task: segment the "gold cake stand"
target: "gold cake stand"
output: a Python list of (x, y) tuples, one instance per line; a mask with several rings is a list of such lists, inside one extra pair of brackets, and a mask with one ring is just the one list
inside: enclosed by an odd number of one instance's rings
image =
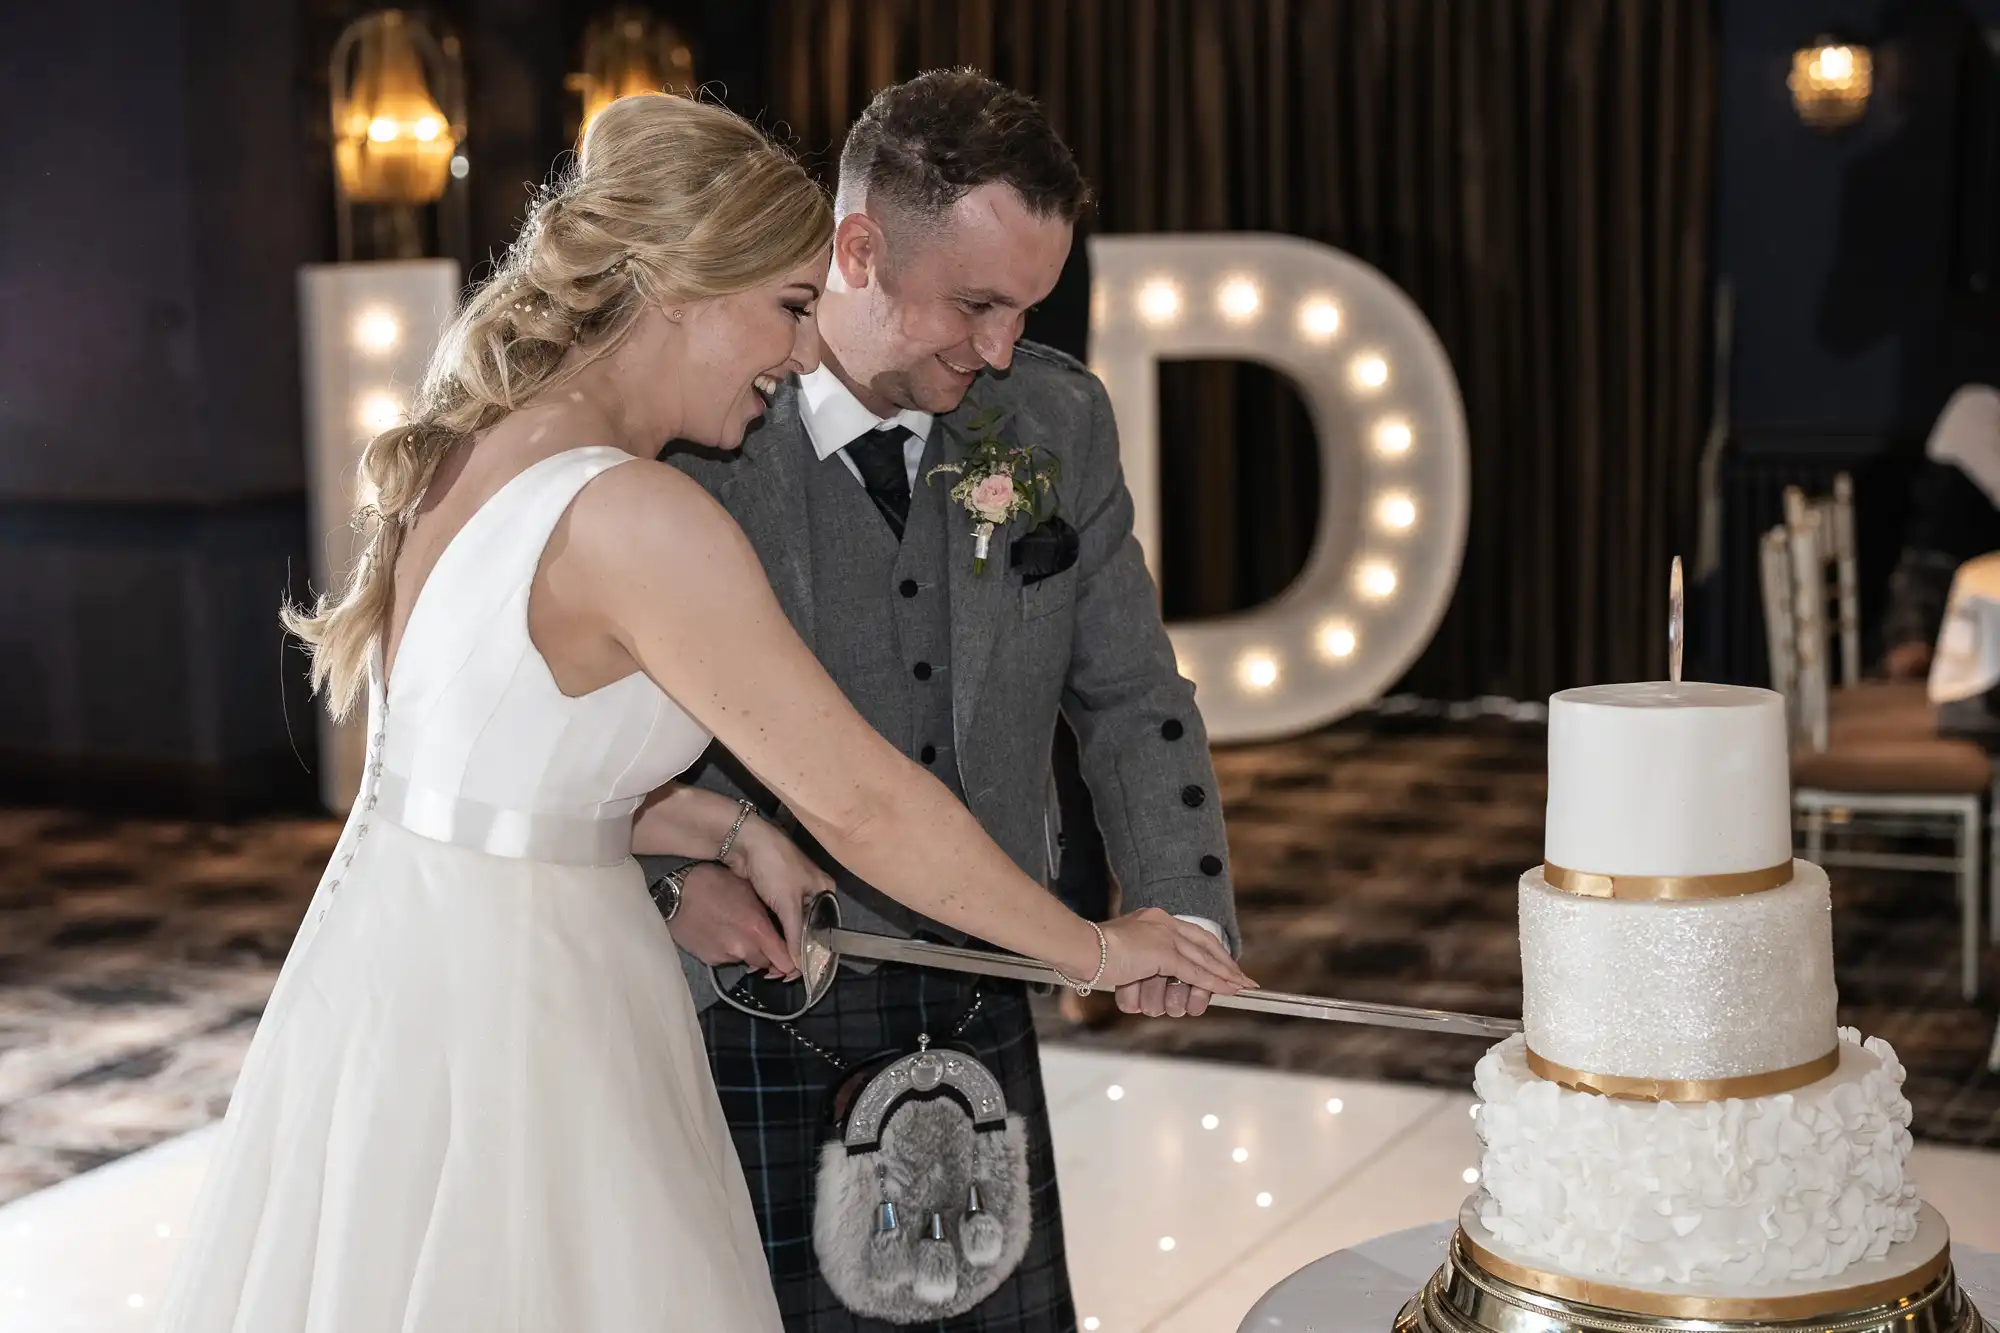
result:
[(1395, 1319), (1394, 1333), (1770, 1333), (1777, 1330), (1817, 1333), (1998, 1333), (1963, 1293), (1951, 1264), (1948, 1245), (1931, 1261), (1903, 1279), (1901, 1291), (1859, 1287), (1815, 1297), (1728, 1300), (1680, 1297), (1597, 1285), (1512, 1264), (1479, 1245), (1460, 1227), (1453, 1235), (1444, 1264)]

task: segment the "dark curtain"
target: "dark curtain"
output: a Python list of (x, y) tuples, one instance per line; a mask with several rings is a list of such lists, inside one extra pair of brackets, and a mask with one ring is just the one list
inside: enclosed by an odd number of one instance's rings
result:
[[(1671, 556), (1692, 553), (1698, 460), (1705, 426), (1709, 229), (1717, 35), (1710, 5), (1687, 0), (796, 0), (771, 0), (768, 106), (818, 165), (830, 169), (845, 127), (877, 87), (935, 65), (971, 64), (1040, 98), (1101, 196), (1092, 226), (1104, 231), (1271, 230), (1318, 239), (1373, 263), (1411, 294), (1436, 328), (1458, 372), (1470, 429), (1474, 500), (1464, 568), (1450, 615), (1404, 687), (1447, 698), (1491, 691), (1532, 698), (1575, 683), (1660, 676), (1665, 662), (1665, 589)], [(1164, 600), (1176, 618), (1225, 613), (1274, 595), (1302, 566), (1312, 531), (1315, 472), (1302, 408), (1287, 388), (1259, 368), (1229, 364), (1163, 367)]]

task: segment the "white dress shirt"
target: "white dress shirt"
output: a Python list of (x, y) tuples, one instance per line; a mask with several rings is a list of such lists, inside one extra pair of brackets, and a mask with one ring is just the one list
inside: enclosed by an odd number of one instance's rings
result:
[[(825, 363), (800, 379), (800, 417), (820, 461), (837, 454), (856, 480), (865, 484), (858, 466), (847, 452), (848, 446), (870, 432), (892, 426), (902, 426), (910, 432), (903, 445), (906, 467), (913, 495), (917, 489), (922, 459), (934, 421), (933, 415), (912, 409), (904, 409), (888, 418), (879, 417), (860, 402)], [(1180, 916), (1181, 920), (1200, 926), (1220, 940), (1225, 940), (1220, 926), (1212, 920), (1195, 916)]]
[(899, 425), (911, 432), (903, 445), (907, 472), (913, 495), (917, 489), (919, 468), (934, 419), (932, 415), (908, 408), (884, 419), (866, 408), (824, 363), (818, 369), (800, 379), (800, 416), (817, 455), (823, 461), (836, 453), (858, 481), (863, 479), (858, 467), (846, 451), (848, 446), (873, 430)]

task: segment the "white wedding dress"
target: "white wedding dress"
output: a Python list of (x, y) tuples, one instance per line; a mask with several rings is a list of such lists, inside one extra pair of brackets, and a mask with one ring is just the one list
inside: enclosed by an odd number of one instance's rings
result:
[(388, 685), (371, 672), (370, 735), (363, 789), (279, 978), (239, 1079), (160, 1329), (187, 1333), (776, 1333), (781, 1327), (743, 1177), (719, 1104), (676, 950), (629, 853), (631, 817), (641, 797), (695, 761), (710, 737), (642, 674), (575, 699), (562, 694), (527, 634), (528, 592), (546, 540), (573, 498), (592, 478), (632, 456), (595, 447), (547, 458), (508, 482), (456, 534), (418, 595)]

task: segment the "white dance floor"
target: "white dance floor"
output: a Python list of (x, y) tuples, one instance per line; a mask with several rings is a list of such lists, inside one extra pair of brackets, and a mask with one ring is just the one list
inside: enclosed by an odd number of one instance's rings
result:
[[(1055, 1048), (1045, 1055), (1071, 1264), (1083, 1328), (1091, 1333), (1231, 1333), (1256, 1299), (1282, 1278), (1323, 1254), (1390, 1231), (1451, 1216), (1476, 1178), (1477, 1151), (1467, 1094)], [(149, 1328), (204, 1168), (213, 1132), (203, 1130), (0, 1208), (0, 1333), (136, 1333)], [(1921, 1192), (1950, 1219), (1957, 1240), (2000, 1251), (2000, 1154), (1919, 1146), (1912, 1167)]]

